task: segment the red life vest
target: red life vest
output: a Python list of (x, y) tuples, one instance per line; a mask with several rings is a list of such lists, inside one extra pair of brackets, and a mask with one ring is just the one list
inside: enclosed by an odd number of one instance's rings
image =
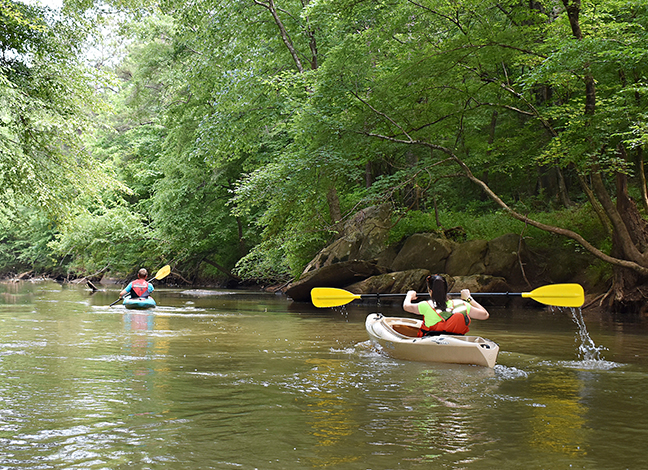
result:
[(144, 279), (138, 279), (133, 281), (131, 285), (131, 289), (135, 296), (141, 298), (147, 298), (149, 294), (148, 289), (148, 282)]
[(466, 334), (469, 330), (469, 327), (466, 323), (466, 321), (470, 322), (470, 318), (460, 313), (453, 313), (447, 320), (437, 323), (431, 327), (428, 328), (423, 325), (420, 330), (420, 336), (423, 336), (423, 331), (435, 331), (444, 332), (462, 335)]
[(428, 302), (421, 302), (419, 305), (419, 312), (424, 316), (424, 320), (419, 332), (419, 337), (424, 335), (428, 331), (435, 331), (463, 335), (468, 332), (471, 319), (468, 314), (470, 309), (469, 304), (457, 299), (452, 301), (448, 301), (449, 307), (451, 307), (451, 311), (445, 311), (434, 309)]

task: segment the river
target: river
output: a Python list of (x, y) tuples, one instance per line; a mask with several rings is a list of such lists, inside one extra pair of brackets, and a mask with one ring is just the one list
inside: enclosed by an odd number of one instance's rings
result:
[(588, 319), (579, 326), (570, 310), (491, 309), (491, 319), (474, 323), (470, 332), (498, 342), (501, 350), (496, 369), (473, 366), (429, 364), (388, 359), (368, 343), (363, 321), (370, 311), (402, 317), (398, 306), (352, 305), (336, 309), (319, 309), (270, 294), (230, 291), (186, 292), (182, 289), (156, 289), (157, 309), (140, 313), (109, 304), (117, 298), (117, 288), (91, 295), (87, 288), (47, 282), (0, 283), (0, 469), (306, 469), (317, 468), (346, 469), (630, 469), (647, 468), (643, 445), (648, 441), (648, 321), (641, 320)]

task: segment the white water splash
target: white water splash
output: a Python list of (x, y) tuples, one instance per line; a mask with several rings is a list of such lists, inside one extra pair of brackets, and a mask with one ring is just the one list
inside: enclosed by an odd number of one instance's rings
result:
[(348, 318), (349, 314), (345, 304), (341, 306), (337, 307), (334, 307), (334, 311), (339, 312), (342, 317), (348, 322)]
[(572, 320), (575, 322), (578, 327), (576, 341), (580, 343), (578, 349), (579, 358), (584, 362), (589, 363), (603, 361), (602, 352), (608, 349), (603, 346), (597, 346), (591, 338), (588, 332), (583, 316), (581, 308), (574, 308), (570, 308)]
[(524, 378), (528, 378), (529, 373), (525, 371), (512, 366), (506, 366), (498, 364), (494, 368), (495, 373), (498, 378), (509, 380), (511, 379)]

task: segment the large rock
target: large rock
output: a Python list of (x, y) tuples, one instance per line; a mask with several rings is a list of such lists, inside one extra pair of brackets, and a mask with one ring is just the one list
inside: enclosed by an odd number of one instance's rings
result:
[(304, 269), (303, 274), (338, 263), (354, 260), (365, 260), (369, 261), (376, 260), (387, 248), (386, 243), (389, 235), (391, 211), (387, 205), (370, 207), (358, 212), (354, 217), (344, 224), (341, 237), (322, 250)]
[(391, 267), (399, 251), (395, 246), (390, 246), (380, 253), (376, 259), (376, 263), (380, 266), (386, 267), (389, 270), (391, 270)]
[(489, 243), (485, 240), (472, 240), (454, 246), (452, 251), (447, 260), (445, 267), (445, 271), (448, 275), (455, 276), (464, 276), (472, 274), (482, 274), (486, 271), (484, 262)]
[[(454, 277), (452, 286), (450, 292), (458, 293), (463, 289), (468, 289), (473, 293), (476, 300), (485, 306), (503, 306), (520, 297), (511, 297), (506, 294), (512, 290), (504, 278), (479, 274), (481, 275), (460, 276)], [(479, 296), (480, 293), (500, 294), (499, 295)]]
[(546, 261), (539, 266), (543, 268), (543, 277), (547, 282), (552, 283), (572, 282), (579, 274), (582, 275), (592, 263), (592, 257), (588, 254), (581, 254), (564, 250), (556, 250), (552, 252), (544, 252)]
[(509, 233), (488, 241), (488, 252), (485, 258), (485, 273), (495, 276), (504, 277), (514, 284), (519, 284), (522, 280), (522, 274), (520, 266), (520, 262), (526, 258), (526, 249), (524, 243), (519, 234)]
[(360, 294), (367, 293), (405, 293), (410, 290), (414, 290), (418, 292), (426, 292), (425, 278), (431, 274), (430, 271), (422, 269), (395, 272), (374, 276), (346, 287), (351, 292)]
[(310, 301), (310, 292), (313, 287), (345, 287), (356, 282), (370, 277), (376, 275), (383, 274), (387, 271), (375, 263), (366, 261), (354, 260), (329, 265), (305, 274), (297, 281), (289, 285), (284, 294), (296, 301)]
[(391, 267), (395, 271), (401, 271), (415, 269), (425, 269), (433, 273), (444, 273), (446, 261), (452, 250), (452, 243), (429, 233), (419, 233), (411, 236), (407, 239), (403, 247), (394, 260)]
[[(404, 294), (411, 289), (419, 293), (427, 293), (425, 278), (431, 274), (428, 270), (419, 269), (388, 273), (371, 277), (344, 288), (356, 294), (367, 294), (371, 293), (386, 294)], [(511, 290), (504, 278), (480, 274), (481, 275), (459, 276), (455, 277), (445, 276), (449, 284), (449, 292), (459, 292), (463, 289), (468, 289), (473, 293), (501, 293), (502, 296), (480, 298), (476, 295), (478, 301), (491, 305), (496, 305), (508, 302), (510, 297), (503, 295)], [(395, 299), (384, 298), (384, 301), (393, 301), (402, 302), (403, 298)]]
[(509, 291), (510, 287), (504, 278), (487, 275), (479, 274), (478, 275), (460, 276), (453, 277), (450, 288), (450, 292), (459, 292), (463, 289), (468, 289), (472, 292), (477, 293), (489, 293), (498, 292), (505, 293)]

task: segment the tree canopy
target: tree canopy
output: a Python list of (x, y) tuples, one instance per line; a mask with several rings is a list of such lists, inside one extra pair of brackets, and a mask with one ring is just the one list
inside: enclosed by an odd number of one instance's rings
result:
[[(648, 6), (642, 2), (573, 0), (448, 2), (439, 0), (335, 1), (252, 0), (154, 3), (127, 1), (101, 3), (69, 2), (57, 21), (44, 9), (2, 0), (1, 19), (7, 26), (0, 37), (3, 52), (0, 101), (3, 198), (27, 205), (61, 209), (70, 198), (84, 205), (68, 212), (67, 224), (54, 232), (49, 247), (54, 257), (67, 256), (66, 268), (81, 275), (100, 269), (123, 271), (138, 258), (152, 263), (173, 259), (187, 278), (213, 277), (278, 282), (297, 276), (312, 256), (338, 233), (341, 223), (360, 208), (375, 204), (391, 203), (397, 218), (432, 210), (469, 215), (500, 213), (530, 226), (572, 239), (613, 269), (609, 301), (618, 308), (646, 301), (641, 293), (629, 294), (629, 285), (645, 285), (648, 274), (648, 196), (643, 168), (648, 60)], [(108, 26), (96, 18), (113, 15), (112, 31), (121, 42), (113, 60), (87, 67), (80, 35), (91, 29), (98, 37)], [(596, 223), (585, 232), (577, 223), (550, 214), (576, 208), (590, 211)], [(96, 13), (94, 24), (79, 23), (89, 9)], [(110, 227), (126, 222), (122, 236)]]

